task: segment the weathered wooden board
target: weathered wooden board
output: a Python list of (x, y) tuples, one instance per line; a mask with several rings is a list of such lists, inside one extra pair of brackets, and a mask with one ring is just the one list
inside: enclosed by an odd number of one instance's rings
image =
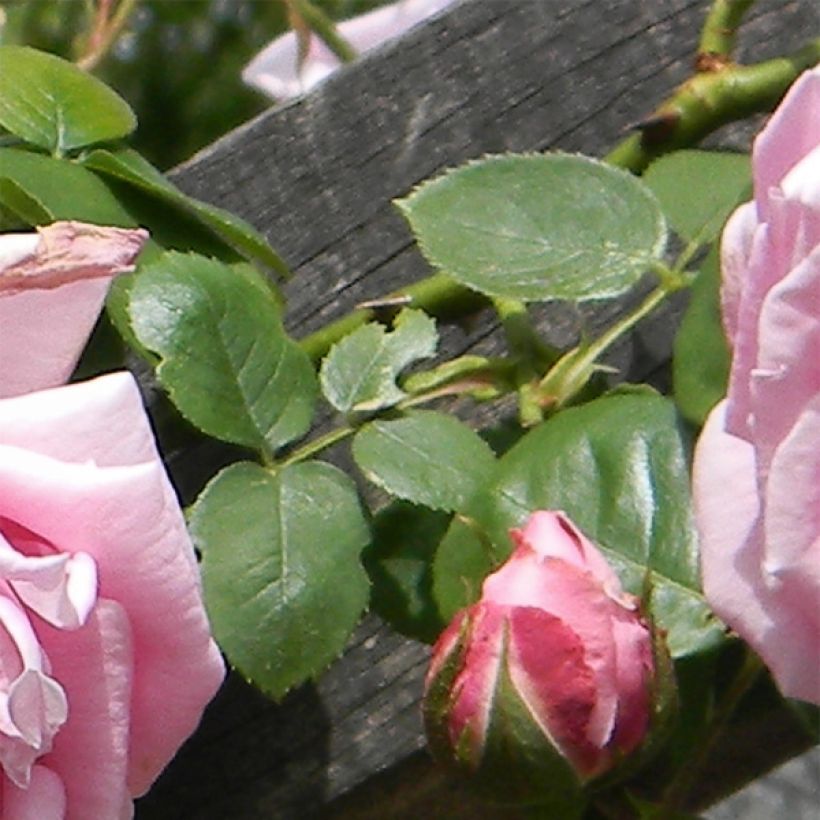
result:
[[(177, 171), (175, 179), (187, 192), (237, 212), (263, 230), (297, 273), (287, 289), (290, 328), (299, 337), (357, 305), (428, 273), (391, 201), (438, 170), (489, 152), (561, 149), (601, 155), (688, 74), (707, 1), (687, 0), (468, 0), (391, 46), (340, 72), (312, 95), (266, 114), (224, 138)], [(136, 811), (140, 820), (255, 818), (300, 819), (316, 816), (455, 817), (442, 787), (429, 780), (424, 759), (414, 755), (423, 745), (418, 707), (427, 649), (393, 635), (373, 617), (360, 626), (344, 656), (317, 682), (303, 687), (277, 706), (233, 676), (208, 711), (201, 727)], [(753, 7), (744, 29), (740, 53), (759, 58), (799, 45), (807, 33), (820, 31), (820, 10), (815, 0), (768, 0)], [(667, 316), (648, 323), (615, 355), (615, 363), (639, 378), (661, 367), (668, 355), (672, 327)], [(584, 315), (555, 304), (541, 310), (542, 325), (556, 342), (567, 343), (585, 322), (606, 322), (620, 307), (613, 304)], [(392, 794), (410, 781), (423, 800), (411, 808), (362, 809), (373, 797), (345, 798), (337, 810), (328, 804), (361, 783), (374, 783), (374, 794)], [(448, 351), (485, 350), (493, 346), (493, 324), (486, 315), (467, 328), (448, 328), (444, 334)], [(210, 477), (212, 452), (191, 453), (175, 474), (186, 496)], [(404, 761), (398, 774), (376, 779), (375, 773)], [(723, 138), (743, 143), (749, 129), (731, 132)]]

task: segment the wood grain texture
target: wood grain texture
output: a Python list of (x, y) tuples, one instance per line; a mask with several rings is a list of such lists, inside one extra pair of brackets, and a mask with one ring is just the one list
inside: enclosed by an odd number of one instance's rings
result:
[[(289, 328), (298, 337), (357, 305), (429, 273), (391, 201), (439, 170), (490, 152), (559, 149), (601, 155), (687, 76), (707, 1), (685, 0), (468, 0), (384, 49), (343, 70), (308, 97), (269, 112), (211, 146), (177, 171), (174, 180), (187, 192), (240, 214), (262, 230), (297, 273), (286, 287)], [(296, 819), (336, 815), (329, 803), (363, 783), (379, 783), (376, 773), (403, 762), (409, 767), (401, 782), (414, 782), (422, 741), (418, 703), (428, 650), (395, 635), (370, 616), (356, 632), (345, 655), (320, 679), (274, 704), (233, 676), (206, 713), (202, 726), (137, 809), (138, 820)], [(820, 12), (815, 0), (766, 0), (755, 5), (744, 28), (740, 53), (759, 59), (799, 45), (808, 33), (820, 31)], [(677, 307), (647, 323), (613, 354), (613, 363), (636, 379), (655, 372), (662, 381)], [(611, 321), (622, 303), (580, 311), (553, 304), (539, 308), (540, 323), (554, 343), (567, 344), (584, 328)], [(484, 315), (468, 326), (444, 329), (447, 353), (486, 352), (497, 344), (493, 322)], [(186, 496), (208, 479), (225, 453), (215, 454), (206, 448), (193, 451), (175, 467)], [(442, 814), (417, 806), (402, 817), (456, 817), (436, 801)], [(459, 407), (476, 425), (490, 421), (486, 410)], [(743, 145), (749, 128), (728, 131), (721, 139)]]

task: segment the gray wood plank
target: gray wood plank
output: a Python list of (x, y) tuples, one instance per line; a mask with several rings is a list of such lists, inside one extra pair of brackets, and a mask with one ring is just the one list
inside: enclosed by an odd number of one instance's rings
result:
[[(560, 149), (601, 155), (687, 75), (707, 1), (697, 0), (467, 0), (399, 41), (338, 73), (313, 94), (265, 114), (205, 150), (175, 172), (175, 180), (185, 191), (238, 213), (263, 230), (297, 274), (287, 286), (289, 328), (300, 337), (365, 300), (425, 276), (428, 272), (391, 200), (434, 172), (489, 152)], [(201, 727), (136, 811), (139, 820), (243, 818), (301, 818), (331, 815), (327, 804), (391, 766), (409, 761), (423, 745), (418, 707), (427, 649), (397, 636), (370, 616), (356, 632), (346, 653), (325, 675), (274, 705), (233, 675), (206, 714)], [(771, 0), (755, 5), (744, 31), (741, 53), (759, 58), (799, 45), (807, 32), (820, 30), (820, 13), (814, 0)], [(654, 372), (662, 382), (673, 323), (664, 315), (644, 325), (613, 357), (623, 372), (640, 378)], [(581, 313), (556, 304), (538, 310), (542, 326), (555, 343), (568, 343), (585, 323), (599, 324), (612, 319), (621, 304)], [(491, 319), (483, 315), (467, 327), (448, 327), (444, 334), (447, 352), (486, 351), (498, 344)], [(228, 455), (205, 448), (193, 451), (173, 467), (188, 497)], [(462, 405), (456, 409), (477, 423), (490, 421), (482, 411)], [(726, 132), (721, 139), (744, 145), (749, 128)]]

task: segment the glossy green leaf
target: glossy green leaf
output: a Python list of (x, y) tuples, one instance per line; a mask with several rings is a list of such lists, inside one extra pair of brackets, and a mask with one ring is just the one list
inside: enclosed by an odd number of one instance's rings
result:
[(96, 175), (73, 162), (14, 148), (0, 148), (0, 180), (10, 180), (11, 186), (0, 190), (0, 196), (5, 205), (5, 196), (13, 208), (20, 205), (18, 197), (25, 197), (29, 207), (41, 214), (47, 214), (50, 219), (74, 219), (93, 223), (121, 227), (137, 227), (137, 222), (127, 208), (123, 206), (108, 187)]
[(28, 143), (47, 150), (57, 155), (92, 144), (123, 138), (136, 128), (136, 118), (126, 102), (99, 80), (71, 63), (49, 54), (28, 47), (0, 45), (0, 126)]
[(643, 179), (658, 199), (672, 229), (684, 239), (702, 244), (717, 238), (726, 219), (742, 197), (746, 198), (751, 185), (751, 163), (748, 155), (723, 152), (692, 150), (682, 150), (667, 155), (655, 161), (644, 174)]
[(28, 226), (47, 225), (51, 220), (50, 212), (33, 196), (12, 179), (3, 176), (0, 180), (0, 204), (5, 211), (14, 215), (16, 219)]
[[(705, 603), (700, 590), (697, 542), (691, 514), (687, 457), (673, 405), (661, 396), (627, 395), (605, 397), (576, 408), (564, 410), (526, 435), (499, 461), (495, 478), (472, 500), (467, 510), (497, 552), (497, 564), (511, 551), (508, 530), (522, 525), (535, 509), (563, 509), (614, 565), (626, 587), (640, 596), (648, 569), (651, 573), (652, 593), (651, 611), (659, 628), (666, 630), (670, 652), (676, 657), (696, 652), (720, 639), (723, 631)], [(478, 589), (480, 579), (471, 578), (471, 564), (459, 568), (458, 554), (447, 558), (447, 572)], [(439, 607), (445, 616), (453, 609), (453, 602), (439, 599)], [(441, 569), (438, 556), (435, 569), (437, 591)]]
[(673, 358), (673, 380), (675, 400), (683, 416), (698, 426), (703, 424), (710, 410), (726, 394), (731, 360), (731, 356), (721, 321), (719, 254), (716, 244), (708, 254), (691, 288), (690, 302), (675, 338)]
[(422, 311), (405, 309), (396, 317), (393, 330), (389, 332), (380, 323), (369, 323), (355, 330), (333, 346), (324, 360), (320, 372), (320, 381), (323, 393), (331, 404), (341, 412), (370, 411), (396, 404), (407, 395), (396, 385), (396, 378), (403, 369), (416, 360), (429, 357), (435, 353), (438, 337), (434, 321)]
[(245, 221), (225, 210), (189, 197), (176, 187), (138, 153), (130, 148), (95, 149), (80, 159), (82, 165), (99, 173), (140, 189), (161, 200), (180, 208), (193, 216), (224, 240), (248, 257), (254, 259), (286, 276), (289, 272), (286, 264), (258, 231)]
[(316, 380), (309, 358), (284, 332), (278, 306), (273, 295), (232, 267), (200, 256), (169, 252), (144, 268), (133, 283), (129, 306), (132, 327), (139, 342), (162, 358), (156, 374), (178, 408), (192, 423), (211, 436), (269, 452), (304, 434), (310, 426), (317, 391)]
[(489, 479), (495, 466), (495, 458), (489, 446), (472, 430), (457, 418), (432, 411), (412, 411), (401, 419), (374, 421), (364, 426), (355, 436), (352, 447), (353, 456), (358, 466), (369, 480), (397, 497), (435, 509), (453, 511), (463, 508), (481, 485)]
[(432, 562), (439, 542), (447, 530), (450, 519), (449, 514), (399, 501), (387, 506), (376, 515), (372, 523), (372, 542), (363, 555), (364, 564), (372, 584), (370, 608), (399, 632), (409, 637), (432, 644), (446, 625), (439, 614), (433, 597), (432, 584)]
[(369, 582), (358, 558), (368, 539), (368, 532), (353, 482), (337, 469), (320, 461), (293, 465), (274, 473), (250, 462), (231, 465), (210, 482), (193, 507), (189, 518), (192, 535), (203, 556), (202, 571), (205, 601), (216, 639), (230, 660), (249, 680), (274, 697), (281, 698), (290, 688), (321, 672), (342, 650), (367, 603)]
[(428, 261), (466, 286), (490, 295), (531, 300), (561, 299), (580, 300), (614, 297), (630, 288), (662, 252), (666, 241), (666, 223), (654, 196), (637, 178), (622, 170), (581, 155), (558, 154), (494, 156), (467, 164), (421, 185), (398, 204), (407, 218)]
[(461, 609), (475, 602), (480, 598), (483, 581), (506, 557), (510, 548), (505, 544), (499, 549), (475, 526), (471, 526), (462, 517), (455, 517), (437, 549), (433, 564), (433, 592), (434, 600), (444, 620), (449, 621)]

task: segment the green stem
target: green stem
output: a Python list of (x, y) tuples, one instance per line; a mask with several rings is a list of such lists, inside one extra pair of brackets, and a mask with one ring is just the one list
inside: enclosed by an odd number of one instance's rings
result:
[[(671, 150), (692, 145), (728, 121), (771, 109), (802, 70), (811, 67), (820, 60), (820, 37), (793, 55), (748, 67), (728, 67), (719, 72), (698, 74), (678, 89), (658, 110), (658, 124), (666, 122), (672, 127), (665, 136), (650, 128), (623, 141), (604, 158), (610, 163), (637, 173), (645, 169), (652, 159)], [(387, 297), (407, 299), (406, 305), (419, 308), (440, 319), (455, 319), (487, 307), (490, 303), (486, 298), (457, 283), (445, 274), (437, 273)], [(314, 362), (318, 362), (338, 340), (358, 327), (380, 317), (376, 308), (357, 309), (304, 338), (300, 344)]]
[(542, 408), (554, 411), (570, 402), (585, 388), (595, 371), (604, 369), (596, 363), (605, 351), (659, 305), (670, 294), (688, 285), (688, 278), (656, 261), (656, 269), (662, 282), (631, 312), (621, 318), (591, 342), (584, 342), (561, 357), (543, 378), (534, 391), (533, 400)]
[(526, 303), (517, 299), (494, 297), (492, 303), (498, 315), (507, 340), (509, 351), (528, 369), (534, 372), (543, 371), (543, 367), (552, 363), (558, 358), (558, 351), (551, 348), (542, 340), (534, 327)]
[(604, 158), (609, 162), (637, 173), (645, 169), (653, 159), (669, 151), (693, 145), (718, 128), (730, 122), (772, 109), (802, 71), (813, 67), (820, 59), (820, 38), (816, 38), (794, 54), (749, 66), (726, 65), (718, 70), (696, 74), (687, 81), (640, 126), (640, 133), (632, 135), (622, 142)]
[(104, 21), (97, 32), (92, 33), (89, 43), (89, 50), (76, 61), (77, 66), (89, 72), (95, 68), (108, 52), (114, 42), (125, 26), (139, 0), (121, 0), (113, 17), (108, 22)]
[(701, 58), (708, 56), (712, 58), (718, 57), (728, 61), (735, 46), (737, 31), (744, 15), (753, 4), (755, 0), (714, 0), (703, 27), (699, 44), (698, 64), (708, 71)]
[(685, 287), (685, 283), (678, 278), (664, 276), (661, 284), (647, 296), (635, 310), (622, 318), (609, 328), (599, 337), (586, 348), (590, 362), (597, 360), (611, 345), (635, 326), (642, 319), (650, 313), (665, 299), (672, 293)]
[[(468, 314), (477, 312), (490, 304), (487, 298), (459, 284), (444, 274), (438, 273), (403, 289), (390, 294), (382, 301), (386, 307), (395, 301), (403, 306), (421, 309), (436, 318), (444, 320), (462, 318)], [(383, 312), (378, 306), (357, 309), (301, 340), (300, 345), (315, 363), (323, 358), (334, 343), (365, 323), (379, 319)]]
[(292, 464), (300, 462), (312, 457), (318, 453), (343, 440), (355, 433), (358, 428), (348, 425), (334, 429), (314, 439), (295, 449), (286, 457), (278, 462), (278, 466), (283, 467)]
[(679, 769), (677, 774), (665, 789), (658, 820), (662, 820), (665, 816), (672, 816), (686, 808), (688, 794), (705, 767), (722, 733), (727, 727), (738, 705), (757, 679), (764, 667), (761, 661), (750, 649), (746, 648), (742, 666), (716, 708), (715, 717), (710, 723), (706, 736), (687, 765)]
[(332, 20), (318, 7), (308, 0), (286, 0), (304, 22), (325, 44), (341, 62), (346, 63), (355, 60), (358, 55), (356, 51), (345, 38), (341, 36)]

